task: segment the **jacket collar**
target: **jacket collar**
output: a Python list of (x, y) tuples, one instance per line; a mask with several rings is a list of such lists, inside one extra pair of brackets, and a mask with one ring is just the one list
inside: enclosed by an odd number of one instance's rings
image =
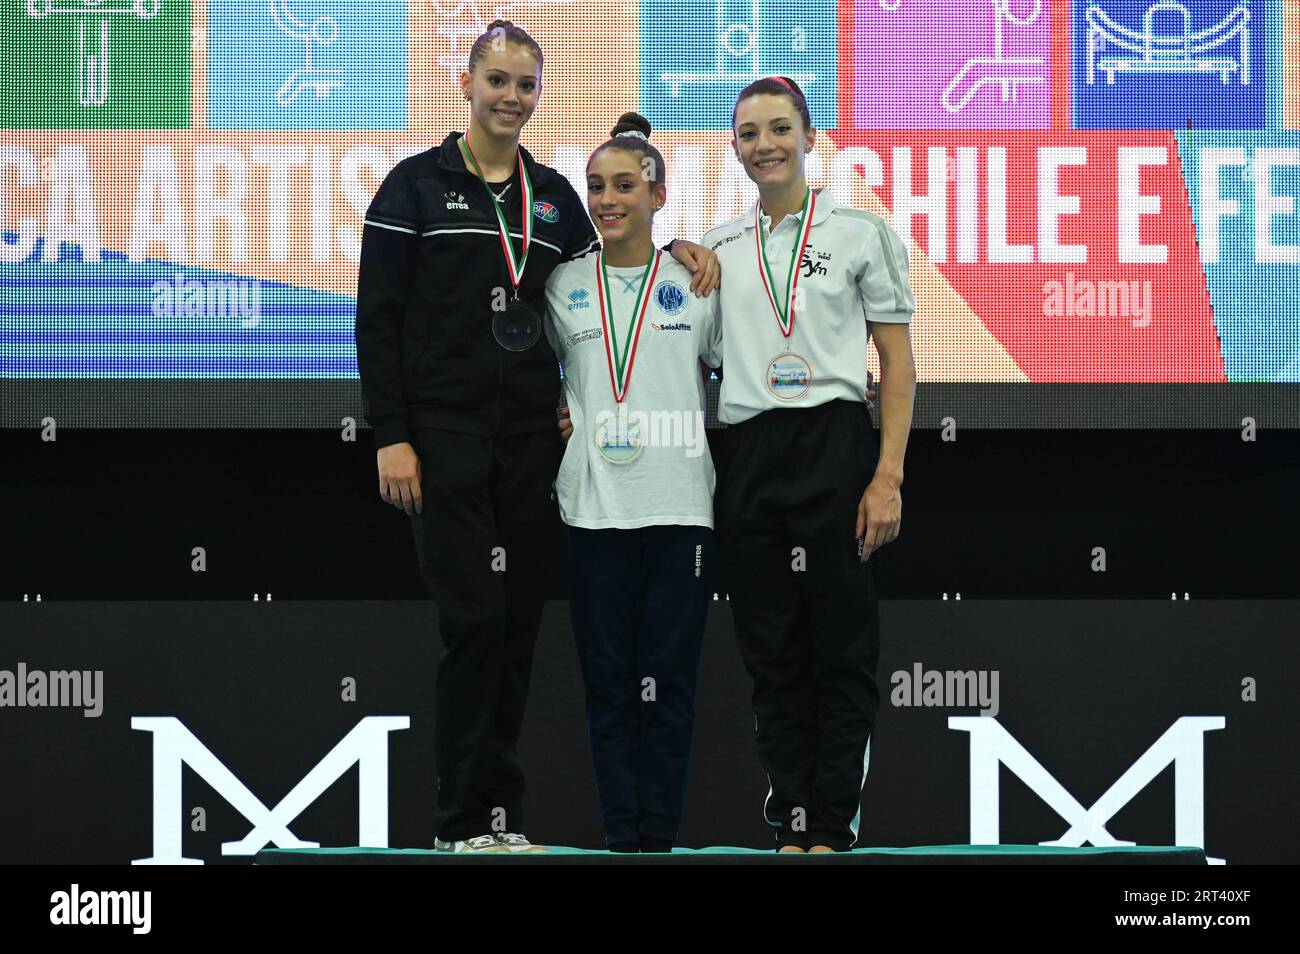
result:
[[(831, 213), (836, 206), (831, 190), (825, 186), (813, 190), (816, 196), (815, 207), (813, 211), (813, 226), (822, 224)], [(756, 213), (759, 208), (760, 200), (756, 200), (747, 213), (744, 220), (744, 227), (751, 230), (754, 226)]]
[[(435, 160), (439, 167), (473, 176), (473, 171), (467, 168), (458, 141), (464, 134), (460, 132), (453, 132), (448, 134), (436, 151)], [(536, 184), (544, 174), (546, 168), (537, 163), (526, 148), (522, 144), (518, 147), (526, 169), (531, 180)]]

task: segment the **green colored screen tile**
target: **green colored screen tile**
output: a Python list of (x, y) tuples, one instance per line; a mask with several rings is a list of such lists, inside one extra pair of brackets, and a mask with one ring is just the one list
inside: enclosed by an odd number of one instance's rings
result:
[[(5, 63), (4, 77), (0, 81), (0, 126), (12, 129), (100, 128), (135, 129), (187, 128), (190, 120), (191, 88), (191, 24), (189, 0), (101, 0), (94, 4), (72, 0), (6, 0), (0, 4), (0, 61)], [(107, 71), (99, 69), (107, 48)], [(42, 16), (31, 16), (32, 11), (54, 10)]]

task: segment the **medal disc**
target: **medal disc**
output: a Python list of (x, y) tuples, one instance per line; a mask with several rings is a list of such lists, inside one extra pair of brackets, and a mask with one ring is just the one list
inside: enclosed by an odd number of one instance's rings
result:
[(644, 442), (639, 424), (611, 416), (597, 425), (594, 436), (596, 446), (602, 457), (612, 463), (623, 464), (631, 462), (639, 456), (644, 446)]
[(494, 314), (492, 320), (492, 332), (498, 344), (507, 351), (518, 352), (526, 351), (535, 345), (541, 336), (542, 326), (540, 317), (534, 309), (522, 300), (514, 299), (509, 302), (505, 310)]
[(782, 400), (794, 400), (804, 395), (810, 388), (812, 381), (812, 373), (809, 363), (799, 355), (787, 351), (775, 357), (768, 365), (765, 375), (765, 384), (772, 394)]

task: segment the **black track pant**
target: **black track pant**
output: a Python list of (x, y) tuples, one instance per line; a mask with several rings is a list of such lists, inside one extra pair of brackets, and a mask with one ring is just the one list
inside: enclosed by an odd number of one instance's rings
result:
[(779, 843), (847, 849), (856, 841), (862, 793), (879, 699), (876, 672), (879, 650), (878, 608), (869, 562), (861, 563), (854, 533), (858, 503), (874, 473), (879, 447), (863, 404), (834, 400), (818, 407), (769, 410), (726, 430), (722, 472), (715, 501), (721, 556), (741, 654), (752, 680), (758, 754), (771, 786), (763, 811)]
[(519, 737), (545, 595), (546, 561), (554, 557), (540, 546), (553, 504), (550, 493), (563, 448), (554, 429), (509, 437), (485, 437), (421, 428), (411, 438), (421, 462), (423, 513), (411, 517), (422, 575), (438, 605), (440, 631), (445, 647), (436, 677), (436, 758), (438, 775), (437, 836), (445, 840), (462, 840), (500, 830), (521, 832), (525, 780), (515, 745)]

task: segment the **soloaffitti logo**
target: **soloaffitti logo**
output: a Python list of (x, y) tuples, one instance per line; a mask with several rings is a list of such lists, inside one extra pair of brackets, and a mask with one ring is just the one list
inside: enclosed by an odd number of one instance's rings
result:
[(677, 323), (660, 325), (652, 322), (651, 325), (653, 330), (657, 332), (664, 331), (688, 331), (692, 330), (693, 325), (686, 323)]

